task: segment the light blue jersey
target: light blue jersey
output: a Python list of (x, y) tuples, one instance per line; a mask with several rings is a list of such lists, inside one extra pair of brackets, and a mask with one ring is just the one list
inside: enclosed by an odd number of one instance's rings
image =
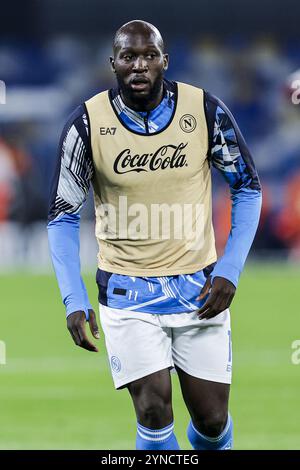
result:
[[(261, 205), (261, 189), (256, 170), (249, 151), (234, 119), (227, 108), (220, 100), (205, 92), (205, 106), (209, 137), (209, 160), (223, 175), (230, 186), (232, 203), (232, 220), (231, 229), (224, 254), (217, 262), (200, 271), (194, 273), (157, 277), (135, 277), (112, 273), (97, 269), (97, 282), (99, 289), (99, 302), (110, 307), (150, 313), (165, 314), (193, 311), (201, 306), (206, 299), (195, 301), (209, 275), (225, 277), (236, 286), (257, 229)], [(80, 273), (79, 246), (79, 212), (87, 196), (93, 175), (92, 157), (89, 141), (89, 129), (85, 107), (80, 105), (70, 117), (65, 127), (60, 141), (57, 168), (53, 183), (48, 225), (49, 241), (53, 262), (67, 314), (80, 310), (86, 311), (91, 307)], [(110, 90), (111, 101), (118, 116), (124, 126), (140, 134), (152, 134), (158, 132), (167, 125), (173, 114), (176, 101), (176, 88), (173, 82), (164, 81), (164, 100), (151, 112), (137, 112), (130, 109), (124, 104), (118, 90)]]

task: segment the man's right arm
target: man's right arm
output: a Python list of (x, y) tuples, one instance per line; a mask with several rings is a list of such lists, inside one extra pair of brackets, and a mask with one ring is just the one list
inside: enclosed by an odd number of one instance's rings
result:
[(93, 172), (93, 167), (88, 134), (89, 130), (84, 107), (80, 106), (73, 112), (65, 126), (60, 139), (56, 169), (52, 185), (48, 224), (48, 236), (52, 260), (64, 304), (66, 308), (68, 327), (75, 343), (90, 350), (98, 349), (87, 340), (84, 326), (85, 320), (89, 321), (91, 330), (95, 338), (100, 337), (94, 313), (90, 304), (86, 290), (80, 272), (79, 241), (79, 231), (80, 217), (79, 212), (85, 201), (88, 193)]

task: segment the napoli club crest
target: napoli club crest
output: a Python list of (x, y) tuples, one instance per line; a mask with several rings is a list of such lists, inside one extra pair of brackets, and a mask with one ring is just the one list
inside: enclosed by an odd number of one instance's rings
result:
[(179, 124), (182, 130), (187, 133), (190, 133), (194, 131), (197, 125), (197, 121), (196, 121), (195, 117), (189, 114), (184, 114), (180, 119)]
[(114, 356), (112, 356), (111, 359), (111, 367), (113, 371), (117, 373), (120, 372), (121, 368), (121, 363), (118, 357)]

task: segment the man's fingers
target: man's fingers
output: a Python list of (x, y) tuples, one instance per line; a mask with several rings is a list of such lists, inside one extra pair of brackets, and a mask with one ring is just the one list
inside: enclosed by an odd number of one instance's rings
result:
[(99, 339), (100, 337), (99, 329), (97, 324), (95, 312), (93, 310), (89, 310), (89, 324), (90, 330), (94, 338)]
[(211, 306), (207, 301), (202, 308), (198, 310), (197, 315), (199, 318), (202, 314), (203, 315), (208, 311), (210, 310)]
[(98, 350), (96, 346), (92, 343), (91, 343), (86, 335), (85, 328), (85, 326), (80, 325), (78, 326), (77, 327), (77, 331), (80, 338), (80, 342), (79, 346), (90, 351), (97, 352), (98, 352)]
[(215, 316), (222, 311), (223, 297), (221, 294), (212, 288), (211, 292), (204, 305), (199, 310), (197, 314), (199, 319), (206, 319), (211, 318)]
[(211, 286), (211, 281), (210, 277), (208, 277), (201, 291), (199, 296), (195, 299), (197, 300), (201, 300), (206, 297), (209, 293)]
[(197, 314), (199, 319), (209, 319), (214, 317), (228, 308), (231, 303), (233, 296), (229, 295), (223, 296), (214, 293), (209, 296), (209, 297), (203, 307), (199, 310)]
[(77, 333), (75, 331), (74, 333), (72, 329), (69, 329), (69, 331), (73, 339), (74, 343), (78, 346), (80, 345), (80, 339)]
[[(200, 320), (212, 318), (228, 308), (233, 300), (235, 294), (236, 288), (232, 282), (224, 278), (216, 276), (218, 277), (215, 277), (211, 287), (210, 292), (207, 299), (202, 307), (198, 310), (197, 315)], [(203, 293), (207, 291), (207, 281), (203, 288)], [(201, 296), (196, 299), (199, 300)]]
[(73, 327), (74, 328), (69, 328), (69, 331), (73, 339), (74, 343), (78, 346), (91, 351), (98, 351), (96, 347), (91, 343), (89, 342), (88, 338), (84, 339), (80, 333), (79, 331), (80, 330)]
[[(76, 311), (68, 315), (67, 320), (67, 326), (74, 341), (76, 345), (90, 351), (98, 352), (97, 348), (94, 344), (90, 342), (86, 334), (86, 315), (84, 311)], [(96, 321), (94, 312), (92, 310), (88, 310), (92, 318), (92, 323), (94, 330), (91, 332), (96, 331), (96, 327), (98, 329)]]
[(213, 317), (217, 314), (213, 308), (212, 306), (209, 306), (202, 314), (198, 315), (199, 320), (208, 319)]
[(205, 312), (207, 309), (211, 309), (214, 304), (215, 304), (217, 300), (217, 296), (213, 290), (212, 289), (206, 301), (202, 307), (198, 310), (198, 316)]

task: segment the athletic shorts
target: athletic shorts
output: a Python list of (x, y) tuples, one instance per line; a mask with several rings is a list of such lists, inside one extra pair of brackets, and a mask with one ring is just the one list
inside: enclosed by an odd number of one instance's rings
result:
[(228, 309), (209, 320), (198, 320), (197, 311), (172, 314), (156, 314), (136, 312), (124, 309), (113, 308), (100, 304), (100, 321), (105, 337), (105, 342), (115, 388), (119, 389), (136, 380), (161, 370), (177, 366), (191, 376), (211, 381), (231, 384), (232, 355), (230, 321), (230, 313)]

